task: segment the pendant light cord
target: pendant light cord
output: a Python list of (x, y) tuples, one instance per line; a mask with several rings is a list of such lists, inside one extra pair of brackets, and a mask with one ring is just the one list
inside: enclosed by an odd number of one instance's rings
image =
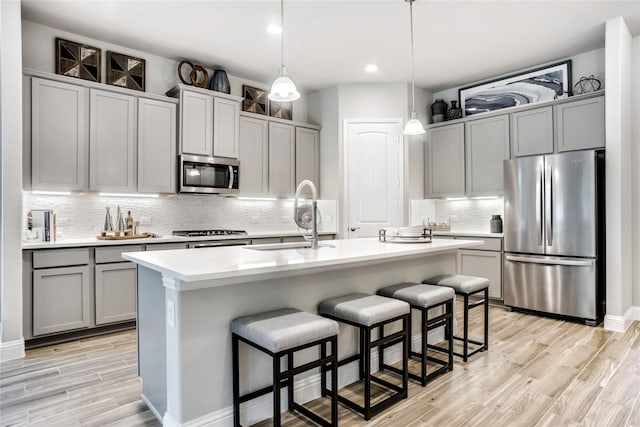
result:
[(410, 5), (410, 19), (411, 41), (411, 51), (412, 73), (412, 113), (415, 114), (415, 75), (414, 52), (414, 42), (413, 19), (413, 8), (412, 10), (414, 0), (408, 0)]
[(284, 10), (283, 12), (284, 6), (284, 0), (281, 0), (281, 69), (285, 67), (284, 60)]

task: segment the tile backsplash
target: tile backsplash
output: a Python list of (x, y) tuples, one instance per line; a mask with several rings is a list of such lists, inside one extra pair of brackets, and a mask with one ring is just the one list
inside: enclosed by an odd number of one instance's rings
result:
[(504, 203), (503, 198), (497, 198), (495, 199), (474, 199), (452, 200), (429, 199), (423, 200), (411, 200), (411, 224), (420, 224), (428, 218), (450, 218), (451, 231), (484, 232), (490, 232), (489, 222), (492, 216), (497, 214), (504, 215)]
[[(67, 195), (38, 195), (24, 191), (23, 196), (24, 221), (22, 227), (26, 229), (26, 219), (29, 209), (53, 209), (56, 214), (59, 232), (63, 238), (84, 238), (98, 235), (103, 226), (106, 206), (111, 207), (111, 213), (115, 226), (117, 205), (121, 207), (125, 216), (129, 209), (136, 221), (146, 218), (150, 219), (150, 225), (139, 225), (140, 232), (152, 232), (167, 236), (174, 230), (227, 228), (225, 229), (239, 229), (256, 232), (273, 231), (298, 231), (297, 225), (293, 221), (293, 201), (284, 199), (272, 200), (250, 200), (238, 198), (211, 196), (183, 195), (155, 198), (109, 197), (93, 194)], [(319, 200), (319, 231), (336, 231), (336, 200)]]

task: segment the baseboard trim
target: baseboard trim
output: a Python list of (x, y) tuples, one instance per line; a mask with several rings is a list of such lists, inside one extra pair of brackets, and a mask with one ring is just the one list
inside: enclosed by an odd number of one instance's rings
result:
[(606, 314), (604, 318), (604, 329), (613, 331), (618, 332), (625, 332), (634, 320), (640, 320), (640, 307), (632, 307), (627, 310), (623, 316), (618, 316), (614, 315)]
[[(226, 427), (233, 426), (233, 407), (229, 406), (181, 424), (167, 412), (162, 419), (164, 427), (201, 427), (205, 426), (218, 427)], [(272, 396), (269, 394), (255, 399), (241, 406), (241, 419), (243, 424), (249, 425), (271, 417), (273, 405)], [(321, 395), (320, 391), (321, 375), (317, 373), (296, 381), (294, 386), (296, 403), (304, 403), (317, 398)], [(357, 381), (359, 377), (358, 366), (355, 362), (341, 368), (339, 382), (340, 387)], [(402, 349), (397, 345), (385, 352), (385, 363), (393, 363), (401, 360)], [(444, 340), (444, 332), (441, 327), (429, 333), (429, 342), (438, 342)], [(412, 335), (412, 347), (416, 349), (420, 348), (421, 340), (421, 334)], [(286, 388), (281, 393), (282, 411), (288, 411)], [(378, 353), (376, 349), (371, 356), (371, 366), (378, 366)], [(327, 386), (331, 387), (330, 377)], [(152, 410), (157, 417), (156, 412)]]
[(10, 360), (23, 358), (25, 355), (25, 344), (24, 339), (20, 338), (22, 339), (5, 342), (0, 342), (0, 362), (2, 362)]

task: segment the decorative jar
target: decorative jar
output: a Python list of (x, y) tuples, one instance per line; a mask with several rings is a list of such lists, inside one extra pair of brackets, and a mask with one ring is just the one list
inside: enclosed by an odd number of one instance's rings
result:
[(501, 216), (502, 215), (492, 215), (492, 217), (490, 221), (490, 232), (493, 233), (502, 233), (503, 231), (503, 222)]

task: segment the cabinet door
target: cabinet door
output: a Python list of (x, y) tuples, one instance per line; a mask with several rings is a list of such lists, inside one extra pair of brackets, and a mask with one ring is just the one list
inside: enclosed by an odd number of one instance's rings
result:
[(245, 195), (264, 196), (269, 194), (269, 179), (268, 172), (269, 168), (268, 137), (268, 121), (245, 117), (240, 117), (240, 142), (239, 147), (240, 173), (239, 183), (241, 194)]
[(239, 102), (215, 97), (213, 103), (214, 108), (213, 117), (213, 155), (216, 157), (238, 158), (239, 154)]
[(574, 150), (600, 148), (605, 146), (605, 124), (604, 97), (599, 97), (562, 104), (555, 106), (556, 140), (558, 152)]
[(183, 90), (181, 94), (181, 103), (180, 107), (181, 115), (181, 151), (182, 153), (212, 156), (213, 130), (213, 97), (203, 94)]
[[(295, 187), (303, 180), (308, 179), (314, 183), (319, 195), (319, 131), (315, 129), (296, 127), (295, 144)], [(305, 194), (310, 196), (310, 192), (305, 189)]]
[(511, 114), (511, 150), (513, 158), (514, 157), (552, 153), (554, 149), (553, 146), (553, 127), (552, 106), (541, 108)]
[(37, 270), (33, 270), (33, 336), (89, 327), (90, 323), (89, 270), (88, 266), (76, 267), (56, 268)]
[(32, 147), (31, 168), (32, 190), (43, 190), (87, 191), (88, 142), (88, 90), (74, 85), (35, 78), (32, 78), (31, 89), (31, 143)]
[(509, 115), (505, 115), (472, 121), (465, 123), (466, 183), (466, 194), (471, 196), (494, 195), (502, 194), (503, 188), (503, 161), (509, 158)]
[(489, 291), (489, 297), (497, 299), (503, 299), (502, 288), (502, 257), (501, 252), (467, 250), (459, 249), (457, 257), (458, 273), (462, 275), (467, 275), (471, 276), (484, 277), (490, 280)]
[(445, 126), (429, 130), (429, 158), (430, 162), (427, 173), (430, 175), (431, 191), (431, 196), (464, 196), (465, 192), (465, 174), (464, 165), (465, 161), (464, 150), (464, 124), (455, 124), (457, 125)]
[(276, 196), (292, 196), (295, 190), (294, 186), (295, 174), (295, 154), (294, 131), (294, 126), (278, 123), (269, 122), (269, 194)]
[(138, 101), (138, 163), (137, 186), (138, 192), (167, 193), (176, 193), (176, 170), (177, 166), (176, 137), (176, 104), (141, 98)]
[(134, 183), (136, 163), (135, 155), (136, 97), (92, 89), (90, 97), (90, 191), (105, 191), (134, 192), (136, 188)]
[(136, 267), (134, 263), (127, 262), (123, 263), (95, 265), (95, 305), (96, 325), (135, 319), (136, 315)]

